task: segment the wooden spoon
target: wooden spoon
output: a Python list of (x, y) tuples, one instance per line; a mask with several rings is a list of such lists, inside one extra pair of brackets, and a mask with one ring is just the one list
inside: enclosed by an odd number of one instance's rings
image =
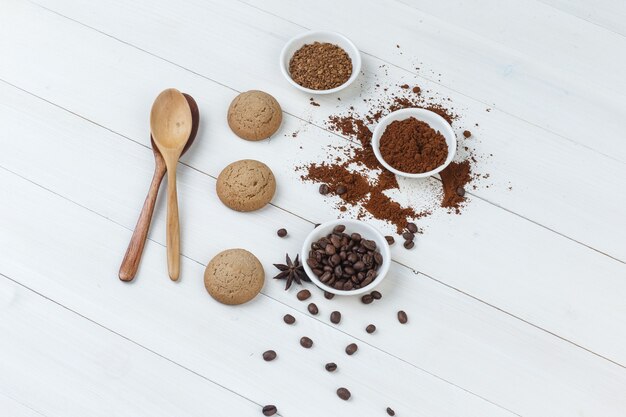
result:
[[(161, 183), (167, 170), (162, 156), (151, 136), (151, 140), (152, 148), (155, 160), (155, 169), (151, 184), (133, 234), (130, 241), (119, 271), (119, 279), (123, 281), (131, 281), (137, 273), (143, 250), (148, 234), (157, 198)], [(199, 110), (196, 102), (190, 95), (183, 93), (189, 105), (192, 115), (192, 130), (189, 138), (182, 153), (185, 154), (195, 140), (199, 125)]]
[(171, 279), (175, 281), (179, 279), (180, 265), (180, 234), (176, 181), (177, 163), (191, 133), (192, 125), (192, 117), (189, 105), (182, 93), (175, 89), (168, 89), (160, 93), (153, 104), (150, 116), (151, 133), (155, 143), (165, 161), (168, 179), (166, 236), (168, 272)]

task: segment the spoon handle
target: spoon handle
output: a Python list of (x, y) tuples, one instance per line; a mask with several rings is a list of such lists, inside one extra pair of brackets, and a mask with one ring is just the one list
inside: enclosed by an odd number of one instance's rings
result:
[(157, 159), (154, 173), (151, 184), (142, 209), (119, 271), (119, 279), (123, 281), (131, 281), (135, 276), (137, 272), (150, 226), (160, 185), (164, 177), (166, 170), (164, 162), (159, 154), (160, 161)]
[(168, 184), (167, 207), (167, 228), (166, 232), (167, 250), (167, 259), (169, 275), (172, 281), (177, 281), (179, 277), (180, 267), (180, 238), (179, 219), (176, 180), (176, 173), (177, 159), (168, 165)]

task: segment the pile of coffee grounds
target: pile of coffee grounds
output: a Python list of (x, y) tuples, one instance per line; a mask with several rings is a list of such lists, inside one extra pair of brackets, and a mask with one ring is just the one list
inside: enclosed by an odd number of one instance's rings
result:
[[(438, 98), (428, 97), (428, 93), (417, 85), (406, 89), (403, 85), (393, 91), (388, 87), (375, 86), (382, 90), (382, 98), (364, 99), (366, 106), (365, 112), (358, 112), (351, 106), (347, 112), (329, 116), (327, 124), (330, 129), (351, 140), (338, 147), (330, 147), (328, 161), (312, 163), (298, 168), (303, 171), (302, 180), (328, 185), (325, 194), (338, 196), (341, 200), (337, 208), (345, 212), (349, 206), (357, 209), (359, 219), (370, 217), (385, 221), (395, 226), (397, 234), (402, 234), (411, 220), (415, 220), (431, 215), (438, 205), (454, 213), (460, 213), (466, 201), (464, 190), (467, 184), (479, 176), (472, 171), (472, 165), (476, 160), (463, 141), (470, 140), (461, 134), (458, 145), (464, 149), (469, 159), (451, 163), (447, 168), (440, 173), (443, 180), (441, 195), (433, 195), (433, 205), (419, 212), (411, 207), (405, 207), (387, 195), (389, 191), (398, 189), (399, 185), (394, 174), (388, 171), (378, 162), (371, 147), (372, 131), (378, 121), (390, 112), (409, 107), (425, 108), (438, 114), (454, 126), (459, 116), (450, 108), (444, 106)], [(340, 157), (335, 156), (337, 150), (341, 153)]]
[(329, 43), (324, 43), (316, 42), (312, 44), (306, 44), (294, 53), (289, 63), (289, 71), (292, 79), (298, 84), (306, 88), (317, 90), (326, 90), (338, 87), (345, 83), (349, 79), (352, 74), (352, 62), (348, 54), (343, 49), (336, 45)]
[(431, 128), (429, 124), (412, 117), (406, 119), (394, 121), (388, 125), (380, 138), (380, 150), (382, 158), (390, 165), (400, 171), (408, 173), (422, 173), (434, 170), (445, 162), (448, 155), (448, 147), (444, 136), (439, 132)]

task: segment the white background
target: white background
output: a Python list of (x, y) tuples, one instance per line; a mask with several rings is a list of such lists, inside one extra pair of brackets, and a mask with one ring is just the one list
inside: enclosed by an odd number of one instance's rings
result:
[[(263, 404), (276, 404), (283, 416), (383, 416), (390, 405), (399, 417), (496, 416), (626, 416), (626, 211), (626, 143), (623, 126), (626, 119), (626, 6), (622, 0), (477, 0), (299, 1), (113, 0), (93, 3), (76, 0), (1, 1), (0, 19), (0, 416), (258, 416)], [(327, 116), (372, 95), (375, 82), (395, 87), (406, 82), (450, 99), (461, 118), (454, 128), (473, 130), (476, 152), (494, 156), (481, 159), (476, 169), (491, 176), (472, 191), (462, 216), (438, 210), (418, 224), (425, 229), (411, 252), (395, 244), (391, 273), (381, 286), (382, 300), (366, 307), (356, 299), (325, 299), (313, 291), (321, 315), (312, 318), (301, 301), (271, 278), (285, 251), (294, 255), (314, 223), (338, 217), (335, 200), (318, 195), (315, 184), (303, 184), (293, 166), (322, 159), (329, 144), (344, 144), (346, 139), (327, 130)], [(181, 282), (170, 282), (166, 270), (164, 192), (160, 197), (139, 275), (131, 284), (119, 282), (116, 275), (150, 181), (154, 161), (149, 146), (148, 113), (154, 97), (169, 86), (194, 95), (202, 114), (198, 138), (178, 169), (183, 253)], [(287, 39), (308, 29), (336, 30), (350, 37), (363, 52), (364, 76), (340, 97), (317, 98), (318, 108), (281, 78), (277, 54)], [(202, 282), (203, 267), (219, 250), (243, 246), (258, 255), (268, 275), (262, 294), (244, 307), (222, 306), (208, 296)], [(247, 157), (267, 162), (277, 176), (278, 190), (272, 205), (253, 213), (235, 213), (222, 206), (215, 194), (215, 177), (226, 164)], [(237, 139), (226, 125), (226, 108), (237, 92), (258, 88), (274, 95), (285, 110), (282, 130), (269, 141), (253, 143)], [(415, 184), (401, 183), (404, 197), (415, 203), (438, 192), (439, 182), (435, 178)], [(352, 400), (343, 403), (334, 393), (342, 385), (353, 391)], [(260, 354), (270, 347), (278, 352), (278, 360), (266, 364)], [(327, 317), (335, 308), (344, 314), (340, 326), (331, 325)], [(316, 342), (312, 350), (302, 350), (297, 341), (306, 334)], [(394, 316), (400, 308), (408, 312), (410, 323), (401, 327)], [(346, 356), (342, 349), (353, 341), (361, 347), (353, 357)], [(328, 360), (340, 365), (335, 375), (322, 370)], [(281, 322), (287, 312), (298, 318), (294, 327)], [(363, 332), (369, 322), (379, 327), (373, 336)], [(280, 240), (274, 232), (287, 227), (290, 237)], [(388, 234), (389, 225), (372, 222)]]

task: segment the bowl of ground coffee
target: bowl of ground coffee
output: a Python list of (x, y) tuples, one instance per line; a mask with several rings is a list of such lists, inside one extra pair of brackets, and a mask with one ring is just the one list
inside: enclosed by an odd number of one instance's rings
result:
[(455, 134), (449, 123), (439, 115), (429, 110), (418, 108), (408, 108), (393, 112), (381, 119), (374, 130), (371, 143), (376, 157), (385, 168), (397, 175), (413, 178), (425, 178), (437, 174), (449, 165), (455, 156), (457, 143)]
[(337, 92), (347, 87), (357, 78), (361, 68), (361, 57), (358, 49), (349, 39), (342, 35), (334, 32), (320, 31), (312, 31), (296, 36), (287, 42), (280, 54), (280, 68), (282, 73), (291, 84), (300, 90), (310, 94), (329, 94)]
[(324, 223), (315, 228), (304, 241), (301, 255), (304, 269), (311, 281), (324, 291), (339, 295), (356, 295), (369, 292), (385, 278), (391, 263), (391, 256), (388, 242), (378, 230), (363, 221), (342, 219)]

